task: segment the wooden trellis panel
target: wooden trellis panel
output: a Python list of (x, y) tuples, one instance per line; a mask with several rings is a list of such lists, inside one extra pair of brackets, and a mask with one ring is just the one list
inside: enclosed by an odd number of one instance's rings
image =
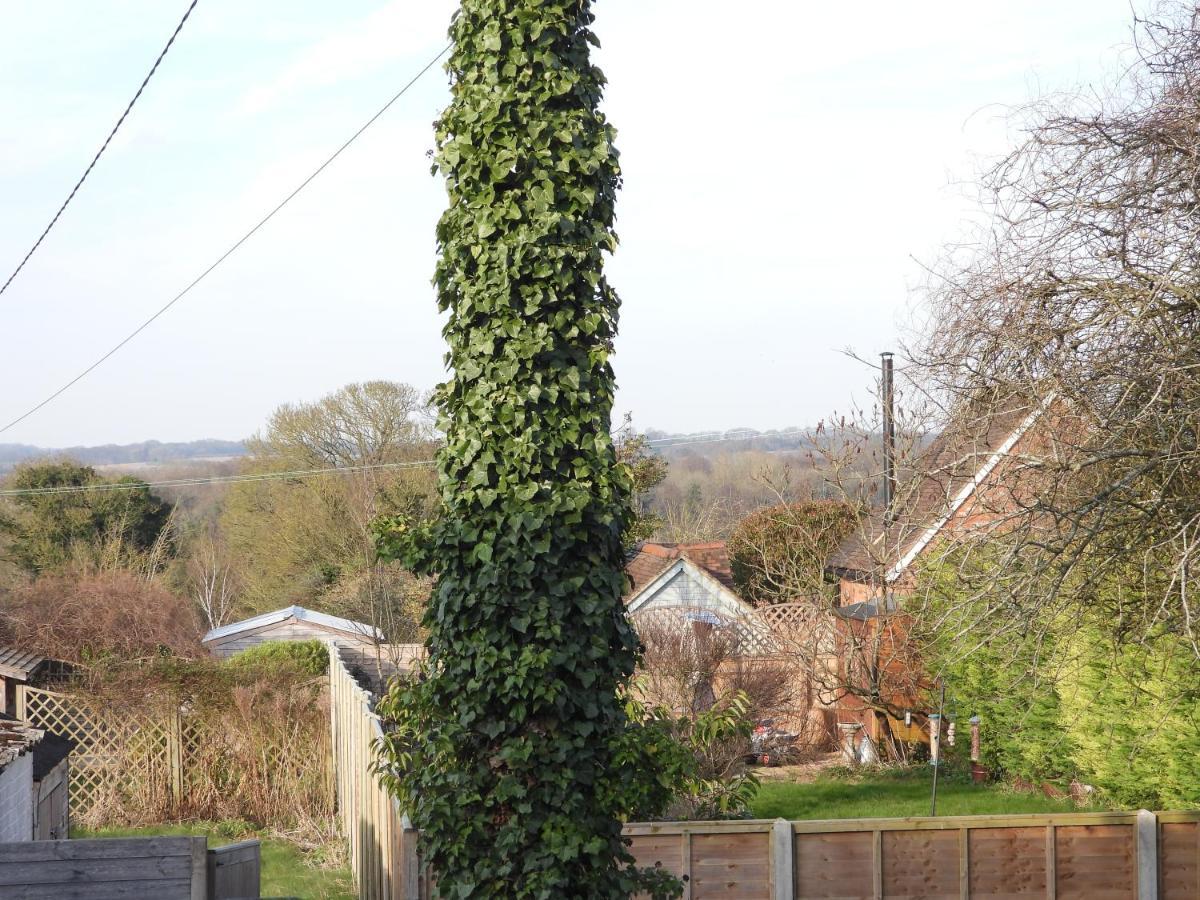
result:
[(18, 685), (17, 716), (33, 725), (70, 739), (75, 743), (70, 766), (70, 802), (73, 815), (84, 815), (96, 804), (112, 798), (137, 793), (166, 801), (181, 794), (182, 755), (178, 721), (164, 721), (143, 715), (124, 713), (118, 716), (94, 709), (73, 695)]

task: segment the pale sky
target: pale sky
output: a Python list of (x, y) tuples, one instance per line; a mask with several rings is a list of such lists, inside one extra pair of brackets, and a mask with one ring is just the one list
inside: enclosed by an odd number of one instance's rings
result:
[[(803, 0), (598, 0), (596, 29), (604, 45), (597, 58), (610, 80), (604, 109), (616, 127), (626, 181), (617, 206), (621, 244), (607, 271), (624, 300), (617, 348), (618, 412), (631, 411), (637, 425), (675, 431), (804, 425), (870, 397), (872, 373), (842, 355), (845, 347), (870, 356), (895, 345), (924, 279), (922, 265), (962, 232), (974, 209), (965, 183), (1013, 142), (1007, 111), (1042, 95), (1111, 80), (1130, 41), (1130, 0), (1047, 0), (814, 3)], [(42, 248), (0, 300), (0, 421), (7, 422), (67, 381), (186, 285), (350, 135), (441, 48), (454, 3), (443, 0), (203, 0), (109, 151)], [(449, 97), (445, 74), (435, 68), (302, 195), (205, 282), (113, 359), (0, 440), (47, 446), (247, 436), (282, 402), (313, 399), (348, 382), (384, 377), (428, 388), (443, 378), (443, 348), (432, 286), (435, 223), (445, 202), (441, 183), (428, 173), (433, 119)], [(0, 0), (0, 284), (27, 251), (114, 123), (186, 7), (186, 0)]]

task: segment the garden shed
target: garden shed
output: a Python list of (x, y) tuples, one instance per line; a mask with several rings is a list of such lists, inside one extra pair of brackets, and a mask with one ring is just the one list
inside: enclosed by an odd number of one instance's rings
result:
[(67, 739), (0, 713), (0, 842), (19, 842), (67, 837), (69, 825), (68, 792), (69, 756), (74, 743)]
[(293, 605), (289, 607), (212, 629), (202, 638), (202, 643), (214, 656), (225, 658), (267, 641), (332, 640), (337, 646), (346, 648), (367, 647), (373, 648), (383, 640), (382, 632), (370, 625)]
[(22, 648), (7, 646), (0, 646), (0, 714), (14, 712), (16, 708), (16, 685), (32, 683), (36, 677), (44, 673), (55, 662), (38, 654)]

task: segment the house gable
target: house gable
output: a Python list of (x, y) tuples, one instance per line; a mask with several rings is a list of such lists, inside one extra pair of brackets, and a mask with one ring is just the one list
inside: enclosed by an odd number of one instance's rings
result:
[(1018, 455), (1017, 449), (1054, 401), (1053, 395), (1033, 409), (1016, 407), (984, 415), (953, 433), (943, 433), (926, 454), (928, 469), (918, 484), (909, 509), (898, 511), (895, 520), (887, 521), (878, 514), (867, 521), (862, 531), (851, 536), (830, 558), (826, 571), (842, 581), (842, 601), (870, 599), (876, 588), (902, 581), (914, 561), (940, 536), (952, 530), (972, 528), (995, 521), (1013, 503), (1013, 485), (1000, 486)]
[(679, 557), (626, 600), (629, 615), (661, 609), (687, 609), (708, 611), (725, 620), (740, 619), (753, 613), (753, 608), (713, 575), (685, 557)]

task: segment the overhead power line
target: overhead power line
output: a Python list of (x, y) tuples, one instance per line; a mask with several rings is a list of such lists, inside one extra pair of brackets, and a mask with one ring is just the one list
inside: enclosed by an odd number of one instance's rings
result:
[(447, 45), (416, 74), (350, 137), (280, 202), (182, 290), (100, 357), (47, 397), (0, 428), (1, 435), (42, 409), (87, 376), (123, 348), (189, 293), (283, 209), (345, 151), (450, 50), (452, 45)]
[(96, 154), (49, 223), (16, 268), (0, 288), (0, 296), (4, 293), (42, 243), (73, 199), (109, 145), (149, 83), (184, 26), (197, 4), (198, 0), (192, 1), (168, 41), (159, 54), (150, 70)]
[[(436, 465), (435, 459), (394, 463), (373, 464), (216, 476), (201, 476), (158, 481), (108, 482), (89, 485), (72, 485), (0, 490), (0, 497), (11, 497), (135, 490), (146, 488), (175, 488), (279, 480), (298, 480), (314, 477), (338, 476), (362, 472), (421, 468)], [(669, 438), (647, 441), (647, 446), (678, 446), (684, 444), (713, 443), (804, 434), (806, 429), (793, 429), (768, 433), (747, 431), (741, 432), (707, 433), (720, 436), (694, 439), (691, 435), (681, 443), (669, 443), (679, 439)]]

